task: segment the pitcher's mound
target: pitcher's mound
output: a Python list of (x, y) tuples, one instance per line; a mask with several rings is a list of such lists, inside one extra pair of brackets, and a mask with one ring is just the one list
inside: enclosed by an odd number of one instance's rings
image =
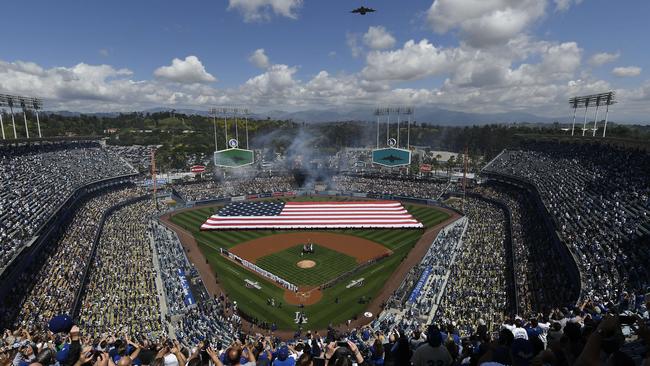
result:
[(316, 262), (312, 260), (302, 260), (297, 263), (297, 267), (305, 269), (314, 267), (316, 264)]

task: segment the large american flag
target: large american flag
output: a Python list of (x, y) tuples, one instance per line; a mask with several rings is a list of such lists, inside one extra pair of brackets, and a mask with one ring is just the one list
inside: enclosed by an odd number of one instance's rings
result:
[(201, 226), (201, 230), (252, 229), (301, 229), (324, 228), (332, 229), (351, 228), (422, 228), (423, 224), (416, 220), (398, 201), (329, 202), (296, 202), (264, 201), (262, 202), (242, 202), (232, 203), (219, 210), (217, 214), (212, 216)]

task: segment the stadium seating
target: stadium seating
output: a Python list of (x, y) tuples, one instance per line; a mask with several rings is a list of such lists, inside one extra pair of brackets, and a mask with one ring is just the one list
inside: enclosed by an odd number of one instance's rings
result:
[[(244, 356), (260, 362), (282, 359), (285, 353), (297, 359), (332, 358), (338, 341), (349, 340), (348, 351), (362, 365), (409, 365), (413, 353), (421, 347), (431, 347), (450, 355), (454, 365), (496, 362), (503, 364), (522, 364), (581, 365), (597, 358), (621, 366), (630, 360), (640, 364), (650, 344), (650, 332), (642, 326), (636, 333), (625, 323), (634, 315), (648, 322), (650, 299), (642, 295), (648, 285), (649, 246), (632, 245), (647, 237), (650, 188), (646, 177), (650, 176), (647, 155), (600, 146), (534, 145), (527, 150), (504, 152), (485, 169), (488, 174), (533, 183), (557, 227), (560, 239), (576, 253), (586, 280), (585, 296), (576, 304), (575, 285), (560, 265), (561, 257), (543, 221), (545, 212), (538, 211), (528, 191), (508, 184), (492, 182), (473, 188), (465, 201), (453, 200), (448, 203), (465, 216), (440, 232), (419, 264), (411, 270), (373, 323), (360, 329), (330, 328), (324, 334), (298, 329), (293, 339), (281, 339), (263, 327), (254, 327), (240, 317), (233, 302), (224, 294), (210, 294), (175, 233), (157, 222), (158, 211), (150, 199), (130, 201), (146, 193), (142, 189), (130, 188), (101, 192), (85, 201), (54, 243), (35, 260), (34, 272), (27, 271), (0, 305), (1, 318), (14, 323), (0, 338), (0, 364), (28, 365), (38, 359), (40, 364), (70, 366), (85, 363), (86, 354), (78, 350), (83, 346), (121, 365), (131, 364), (130, 353), (139, 365), (218, 364), (229, 357), (228, 349), (242, 350)], [(95, 145), (71, 145), (23, 149), (2, 158), (2, 215), (16, 220), (2, 227), (2, 259), (9, 258), (56, 208), (66, 194), (89, 181), (133, 172), (118, 156)], [(394, 177), (334, 176), (325, 184), (332, 190), (386, 194), (439, 200), (451, 187), (446, 183)], [(179, 185), (176, 190), (189, 201), (297, 189), (296, 182), (288, 176)], [(60, 313), (72, 313), (76, 298), (81, 300), (78, 341), (77, 327), (54, 334), (46, 332), (49, 319)], [(519, 314), (510, 313), (508, 277), (514, 274)], [(514, 268), (508, 267), (508, 240), (512, 242)], [(114, 152), (137, 155), (146, 150), (124, 148)], [(23, 206), (33, 212), (28, 216), (15, 214)], [(58, 350), (47, 356), (48, 340)], [(85, 287), (83, 273), (87, 267), (89, 271)], [(608, 313), (622, 314), (619, 318), (604, 315)], [(438, 326), (426, 327), (430, 320)]]
[(0, 148), (0, 269), (4, 268), (37, 232), (41, 226), (69, 196), (76, 188), (97, 180), (133, 173), (134, 172), (123, 160), (103, 149), (97, 143), (85, 142), (18, 146), (7, 146)]
[(297, 188), (296, 184), (292, 176), (274, 176), (270, 177), (259, 177), (234, 179), (222, 182), (207, 181), (199, 183), (180, 185), (176, 186), (175, 189), (185, 201), (198, 201), (219, 198), (245, 195), (256, 193), (267, 193), (287, 191), (293, 190)]
[(650, 235), (650, 160), (647, 153), (624, 150), (601, 145), (543, 143), (530, 146), (529, 150), (505, 151), (483, 170), (488, 173), (513, 177), (532, 183), (538, 191), (548, 211), (554, 220), (561, 239), (573, 250), (584, 277), (583, 298), (618, 299), (624, 291), (645, 290), (650, 282), (650, 273), (647, 269), (650, 258), (650, 246), (634, 245), (636, 239)]
[[(463, 217), (443, 229), (437, 236), (418, 265), (410, 270), (403, 280), (401, 285), (387, 301), (384, 309), (385, 315), (374, 323), (373, 327), (379, 329), (405, 328), (430, 323), (444, 293), (454, 260), (462, 245), (462, 238), (468, 223), (467, 219)], [(419, 281), (422, 285), (418, 286)]]
[(32, 269), (23, 272), (22, 278), (16, 283), (11, 284), (11, 300), (8, 304), (23, 304), (19, 307), (9, 307), (2, 309), (2, 320), (15, 319), (16, 326), (32, 327), (41, 324), (49, 318), (60, 313), (72, 313), (76, 292), (81, 285), (84, 270), (91, 260), (90, 256), (93, 242), (100, 229), (98, 225), (105, 211), (122, 201), (142, 193), (135, 189), (123, 189), (103, 194), (89, 200), (78, 210), (56, 243), (52, 243), (40, 256)]
[[(195, 343), (201, 338), (210, 340), (215, 343), (219, 340), (230, 342), (240, 325), (237, 317), (232, 314), (227, 315), (224, 310), (225, 300), (223, 296), (214, 298), (208, 294), (203, 283), (196, 270), (190, 263), (176, 234), (159, 223), (152, 221), (152, 235), (160, 266), (159, 271), (162, 276), (169, 319), (180, 319), (172, 322), (171, 326), (178, 339)], [(178, 280), (178, 272), (179, 268), (187, 274), (192, 274), (198, 284), (192, 287), (192, 293), (196, 303), (192, 305), (186, 304), (183, 289)]]
[(439, 199), (445, 191), (449, 185), (448, 182), (443, 182), (431, 180), (402, 178), (400, 179), (378, 176), (366, 175), (355, 176), (351, 175), (342, 175), (332, 177), (330, 184), (331, 189), (346, 192), (358, 192), (384, 194), (407, 197), (430, 199)]

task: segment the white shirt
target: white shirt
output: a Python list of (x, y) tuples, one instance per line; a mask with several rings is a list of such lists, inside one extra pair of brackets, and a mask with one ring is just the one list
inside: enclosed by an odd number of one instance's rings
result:
[(172, 355), (171, 353), (164, 356), (164, 366), (179, 366), (179, 363), (177, 358), (173, 353)]
[(509, 330), (513, 333), (514, 337), (514, 339), (519, 339), (517, 338), (528, 340), (528, 335), (525, 329), (523, 328), (519, 328), (513, 325), (505, 324), (503, 324), (503, 328), (505, 328)]
[(545, 346), (547, 343), (547, 335), (550, 328), (550, 323), (543, 323), (539, 322), (538, 325), (538, 327), (542, 330), (538, 336), (539, 338), (544, 344)]

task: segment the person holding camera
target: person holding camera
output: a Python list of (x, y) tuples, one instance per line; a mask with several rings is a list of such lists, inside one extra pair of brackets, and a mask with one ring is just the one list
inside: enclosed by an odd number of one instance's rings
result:
[(178, 341), (168, 339), (160, 350), (156, 356), (156, 360), (162, 359), (164, 366), (183, 366), (186, 362), (186, 358), (181, 351)]
[(325, 366), (350, 366), (354, 363), (361, 366), (371, 366), (365, 362), (363, 357), (356, 344), (348, 340), (347, 341), (331, 342), (327, 345), (325, 355)]

